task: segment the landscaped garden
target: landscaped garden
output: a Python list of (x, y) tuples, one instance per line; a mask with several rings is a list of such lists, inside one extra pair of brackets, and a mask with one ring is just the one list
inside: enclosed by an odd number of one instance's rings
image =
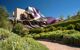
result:
[[(41, 28), (31, 29), (29, 34), (35, 39), (47, 39), (53, 41), (54, 41), (65, 44), (72, 45), (73, 45), (77, 46), (75, 45), (80, 46), (80, 20), (79, 16), (80, 18), (80, 14), (78, 11), (77, 15), (70, 17), (70, 19), (67, 19), (61, 22), (60, 22), (53, 24), (49, 25), (46, 27)], [(77, 20), (74, 20), (74, 16), (75, 18)]]
[(0, 50), (48, 50), (48, 48), (46, 48), (46, 47), (35, 40), (33, 39), (46, 39), (50, 40), (54, 42), (55, 41), (61, 43), (73, 45), (79, 45), (80, 47), (80, 18), (76, 19), (77, 20), (73, 20), (72, 21), (73, 17), (80, 17), (80, 16), (78, 13), (76, 16), (71, 17), (71, 19), (67, 19), (63, 21), (50, 25), (49, 25), (45, 27), (35, 28), (29, 29), (24, 27), (24, 25), (20, 23), (16, 23), (16, 21), (14, 21), (13, 25), (8, 19), (8, 14), (5, 10), (4, 8), (0, 7)]

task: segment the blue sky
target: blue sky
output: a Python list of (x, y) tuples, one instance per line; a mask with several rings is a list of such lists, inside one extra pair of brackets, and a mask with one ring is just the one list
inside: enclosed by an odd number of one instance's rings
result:
[(5, 6), (10, 14), (15, 10), (15, 8), (19, 7), (20, 8), (24, 9), (28, 7), (28, 6), (32, 6), (35, 7), (40, 10), (40, 12), (44, 14), (46, 16), (55, 17), (53, 18), (58, 18), (60, 16), (65, 16), (66, 19), (66, 16), (70, 15), (74, 15), (79, 9), (80, 11), (80, 0), (0, 0), (0, 5), (1, 5)]

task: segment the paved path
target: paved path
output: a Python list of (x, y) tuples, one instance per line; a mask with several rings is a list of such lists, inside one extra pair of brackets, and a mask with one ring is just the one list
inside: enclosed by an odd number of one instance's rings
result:
[(42, 43), (44, 45), (50, 49), (48, 50), (80, 50), (80, 48), (67, 46), (68, 45), (64, 45), (57, 43), (46, 41), (42, 41), (38, 40), (38, 42)]

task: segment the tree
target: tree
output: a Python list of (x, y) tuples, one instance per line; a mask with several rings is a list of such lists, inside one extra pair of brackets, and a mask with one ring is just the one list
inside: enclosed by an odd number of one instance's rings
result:
[(60, 20), (64, 21), (62, 20), (64, 20), (64, 16), (60, 16)]
[(3, 28), (11, 30), (10, 27), (11, 27), (10, 23), (8, 19), (8, 15), (9, 16), (7, 11), (4, 7), (0, 6), (0, 28)]
[(80, 16), (80, 11), (79, 12), (78, 10), (77, 15)]
[(67, 17), (68, 20), (72, 18), (71, 17), (69, 14)]
[(0, 20), (7, 20), (8, 16), (9, 16), (6, 9), (4, 7), (0, 6)]

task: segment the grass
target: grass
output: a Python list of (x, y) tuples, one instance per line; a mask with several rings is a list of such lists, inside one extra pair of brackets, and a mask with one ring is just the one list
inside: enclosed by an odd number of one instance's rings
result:
[(10, 32), (7, 30), (0, 28), (0, 50), (48, 50), (48, 48), (47, 48), (43, 45), (39, 43), (33, 39), (28, 37), (22, 37), (14, 33)]

